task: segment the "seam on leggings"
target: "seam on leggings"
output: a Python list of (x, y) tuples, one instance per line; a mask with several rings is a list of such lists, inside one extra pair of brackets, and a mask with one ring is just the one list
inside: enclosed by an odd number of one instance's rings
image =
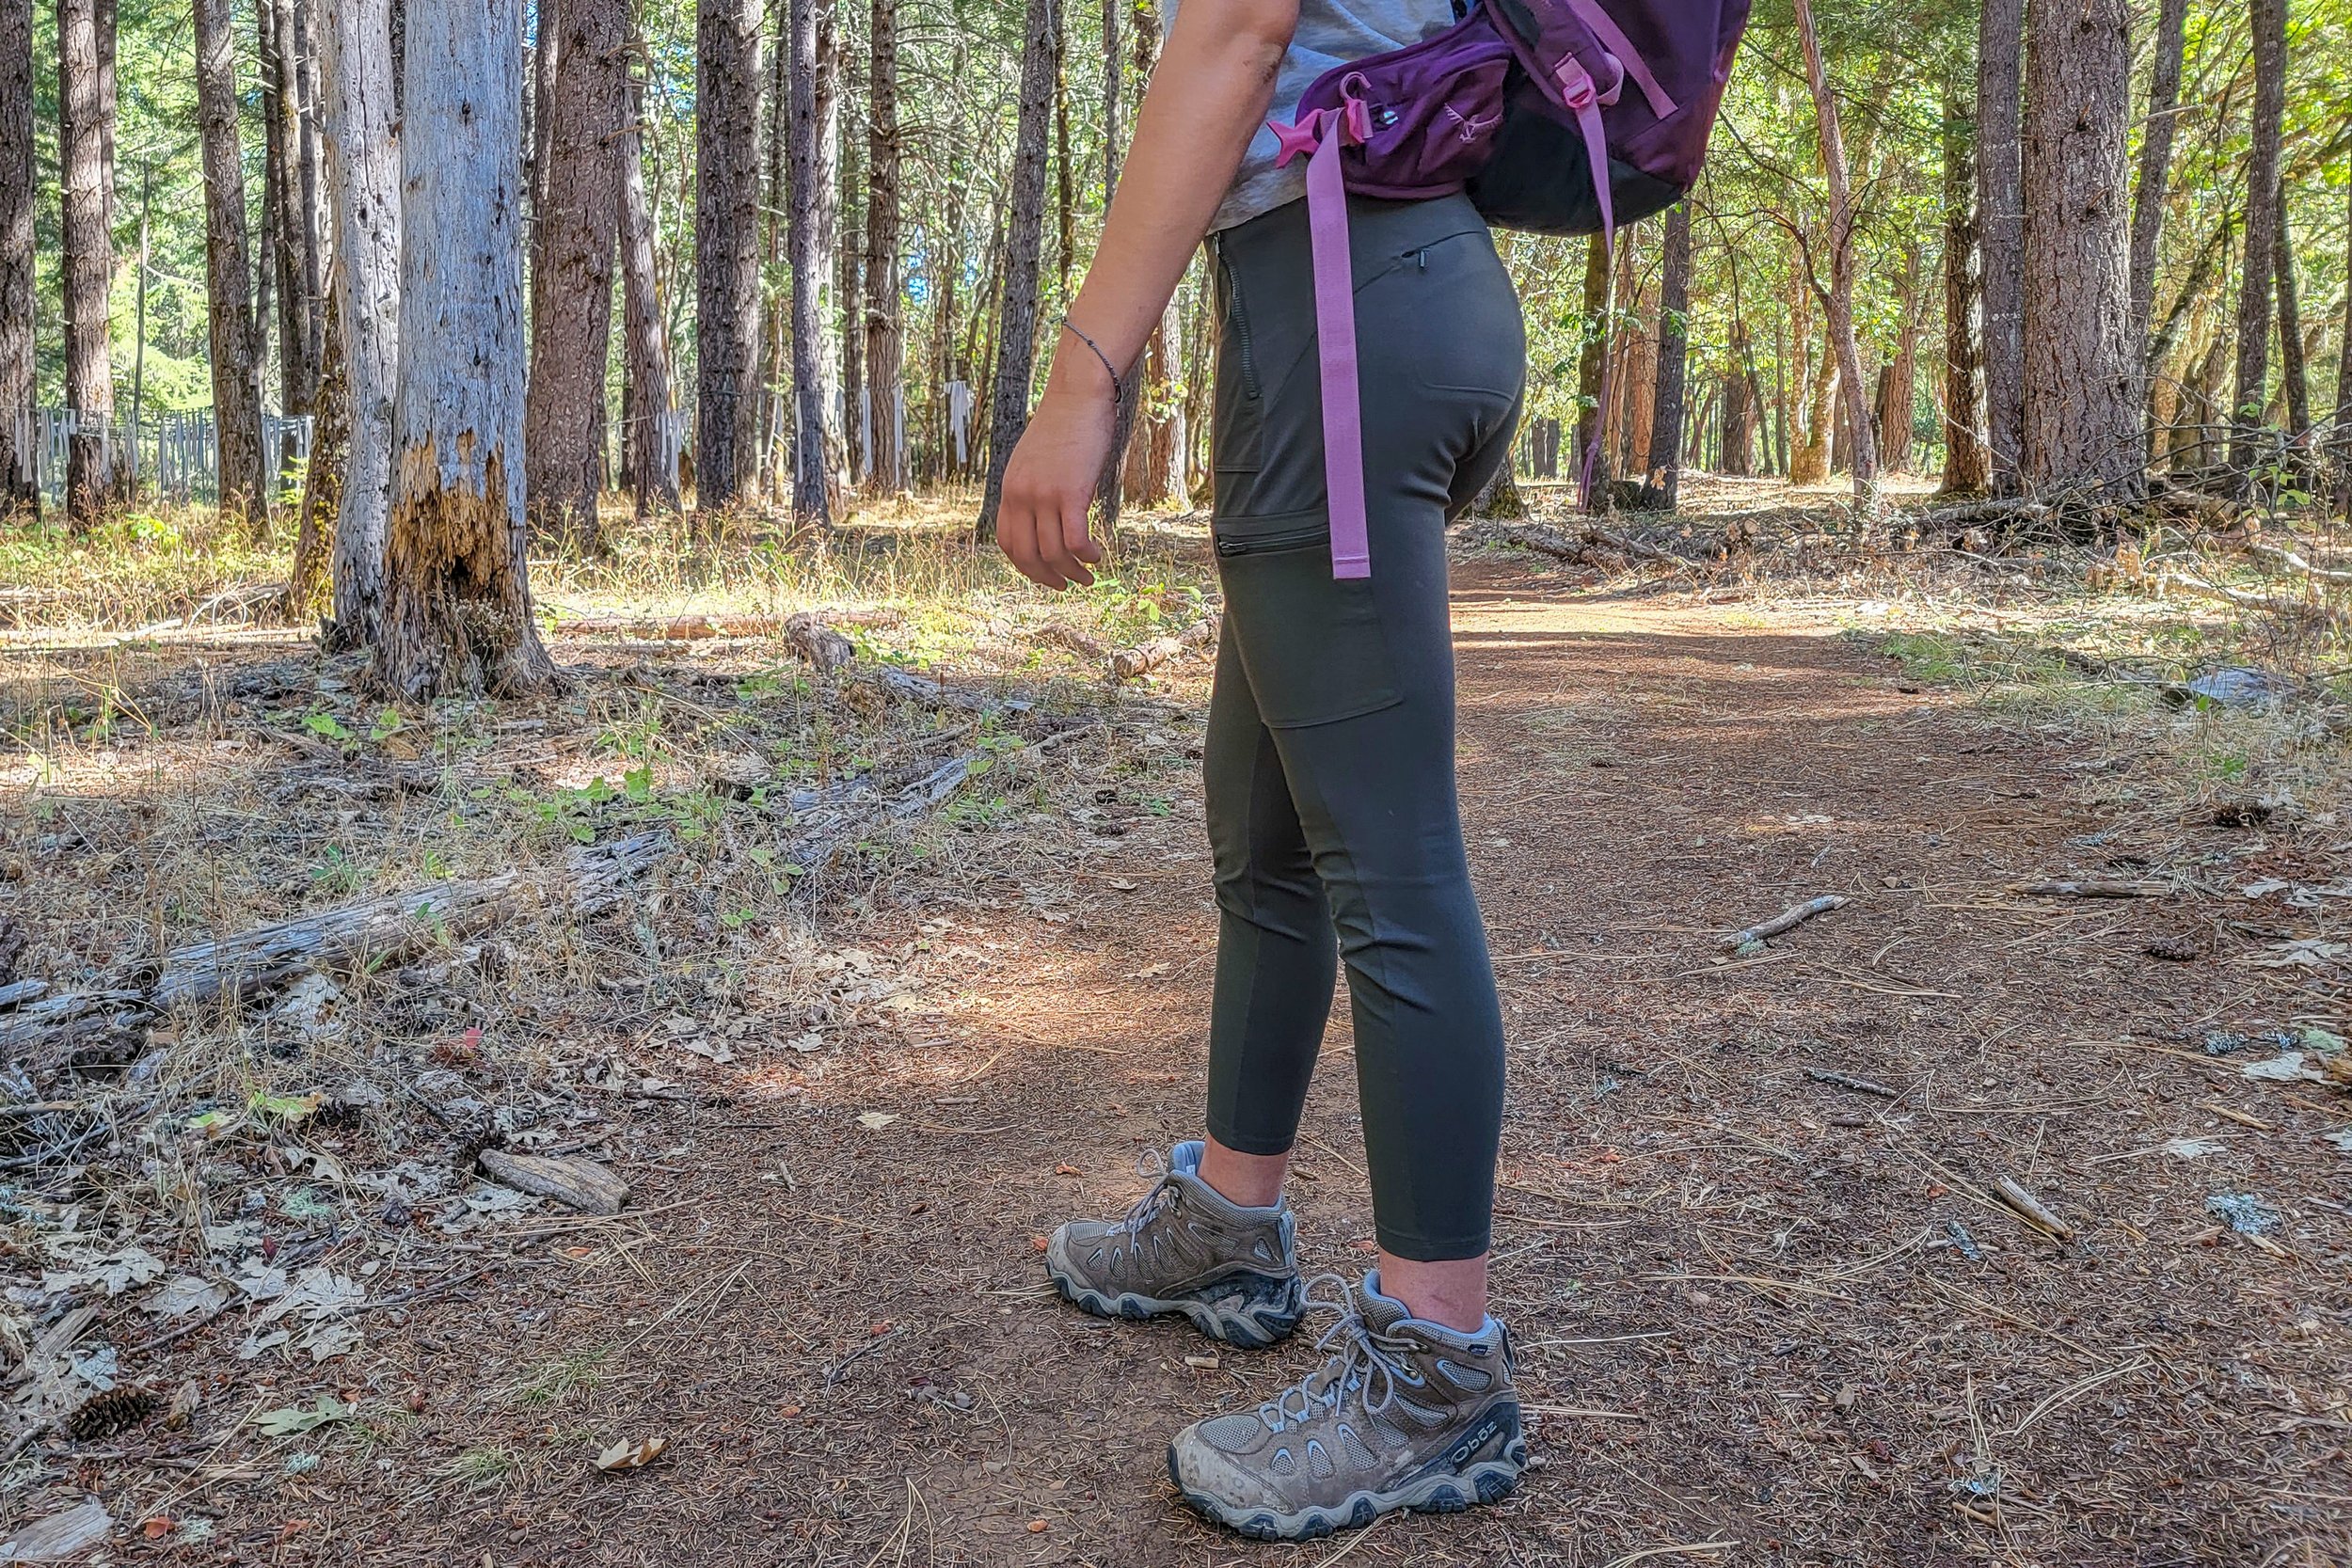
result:
[[(1236, 1101), (1248, 1090), (1257, 1027), (1254, 1022), (1260, 977), (1264, 960), (1261, 898), (1263, 882), (1257, 873), (1256, 809), (1263, 770), (1271, 745), (1262, 712), (1257, 715), (1261, 733), (1252, 747), (1248, 774), (1243, 799), (1243, 835), (1248, 889), (1248, 919), (1252, 952), (1247, 992), (1241, 1011), (1234, 1071), (1230, 1080)], [(1233, 1115), (1238, 1113), (1238, 1103), (1232, 1113), (1221, 1114), (1213, 1106), (1211, 1121), (1225, 1120), (1225, 1132), (1211, 1128), (1219, 1142), (1242, 1153), (1277, 1154), (1287, 1151), (1289, 1145), (1277, 1148), (1248, 1146), (1265, 1144), (1264, 1138), (1237, 1139), (1224, 1134), (1234, 1131)], [(1253, 712), (1257, 707), (1254, 690), (1251, 699)]]

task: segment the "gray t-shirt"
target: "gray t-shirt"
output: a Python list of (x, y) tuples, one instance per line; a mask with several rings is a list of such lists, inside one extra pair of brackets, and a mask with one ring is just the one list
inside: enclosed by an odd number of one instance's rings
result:
[[(1291, 121), (1305, 88), (1333, 66), (1417, 43), (1451, 25), (1455, 20), (1451, 0), (1300, 0), (1298, 27), (1279, 70), (1268, 118)], [(1246, 152), (1232, 186), (1212, 222), (1212, 230), (1229, 229), (1304, 196), (1304, 159), (1294, 159), (1287, 167), (1276, 169), (1277, 138), (1262, 126)], [(1166, 24), (1173, 31), (1180, 0), (1165, 0)]]

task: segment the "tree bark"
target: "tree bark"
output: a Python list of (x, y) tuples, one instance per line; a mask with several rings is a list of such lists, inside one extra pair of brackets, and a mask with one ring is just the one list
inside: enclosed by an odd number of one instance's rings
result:
[(1887, 472), (1903, 472), (1912, 462), (1919, 294), (1920, 246), (1914, 241), (1905, 246), (1905, 270), (1899, 296), (1897, 351), (1892, 360), (1883, 367), (1872, 419), (1880, 463)]
[(300, 321), (312, 408), (324, 372), (324, 293), (327, 262), (317, 166), (317, 103), (314, 99), (313, 42), (308, 0), (280, 0), (281, 66), (285, 75), (285, 94), (289, 108), (289, 184), (294, 213), (293, 230), (298, 238)]
[(657, 507), (672, 513), (680, 509), (678, 434), (672, 390), (673, 375), (658, 286), (655, 223), (644, 175), (641, 88), (633, 75), (627, 77), (627, 109), (618, 145), (622, 200), (622, 263), (632, 479), (637, 514), (642, 517)]
[(1978, 230), (1981, 262), (1982, 359), (1991, 490), (1999, 495), (2015, 495), (2020, 482), (2024, 425), (2025, 288), (2023, 269), (2025, 227), (2021, 148), (2021, 55), (2026, 22), (2026, 0), (1984, 0), (1979, 30), (1977, 95)]
[(851, 488), (861, 490), (873, 476), (870, 437), (875, 415), (866, 394), (865, 372), (866, 317), (862, 277), (865, 255), (862, 178), (863, 142), (852, 135), (843, 149), (837, 193), (842, 236), (836, 251), (836, 294), (840, 307), (840, 371), (845, 414), (846, 445)]
[(2146, 116), (2142, 130), (2134, 198), (2130, 247), (2130, 309), (2134, 333), (2143, 344), (2151, 332), (2153, 297), (2171, 149), (2175, 135), (2187, 0), (2160, 0)]
[(868, 110), (868, 171), (866, 245), (866, 384), (872, 407), (872, 468), (877, 486), (888, 494), (906, 489), (909, 483), (899, 417), (903, 388), (904, 329), (901, 312), (899, 183), (901, 152), (898, 101), (897, 0), (871, 0), (871, 67)]
[(2275, 265), (2282, 390), (2286, 410), (2286, 429), (2290, 437), (2300, 436), (2311, 425), (2309, 384), (2291, 225), (2285, 184), (2281, 178), (2276, 222)]
[(2145, 454), (2139, 395), (2143, 346), (2131, 323), (2129, 305), (2129, 217), (2125, 200), (2131, 60), (2126, 0), (2041, 0), (2030, 12), (2024, 148), (2026, 420), (2020, 480), (2029, 492), (2080, 485), (2110, 499), (2132, 499), (2143, 489)]
[(622, 223), (620, 146), (625, 125), (628, 15), (626, 0), (564, 0), (556, 18), (553, 98), (541, 105), (549, 122), (546, 186), (532, 297), (532, 329), (524, 437), (529, 509), (534, 532), (563, 537), (587, 554), (603, 549), (596, 509), (603, 486), (602, 430), (610, 341), (613, 263)]
[(1652, 426), (1646, 457), (1644, 505), (1670, 512), (1677, 508), (1682, 454), (1691, 245), (1692, 205), (1688, 198), (1668, 212), (1665, 221), (1661, 286), (1660, 319)]
[(2244, 254), (2236, 324), (2235, 380), (2232, 414), (2231, 467), (2243, 477), (2256, 461), (2255, 427), (2261, 422), (2266, 396), (2269, 343), (2278, 262), (2281, 138), (2285, 93), (2285, 0), (2249, 0), (2254, 78), (2244, 227)]
[(325, 9), (326, 117), (336, 253), (335, 274), (349, 413), (348, 458), (337, 497), (331, 570), (335, 641), (373, 646), (383, 607), (401, 320), (402, 188), (395, 67), (395, 0), (336, 0)]
[(2335, 407), (2336, 454), (2339, 510), (2348, 518), (2352, 518), (2352, 177), (2346, 177), (2347, 204), (2344, 277), (2347, 281), (2344, 305)]
[(562, 42), (561, 0), (532, 0), (534, 40), (531, 53), (529, 86), (529, 119), (530, 277), (534, 282), (548, 275), (549, 263), (547, 252), (549, 242), (549, 182), (554, 160), (551, 149), (556, 92), (556, 74), (561, 59)]
[(1976, 209), (1975, 131), (1972, 103), (1954, 87), (1947, 87), (1944, 108), (1944, 261), (1946, 349), (1943, 430), (1945, 459), (1940, 489), (1942, 494), (1971, 494), (1986, 489), (1990, 479), (1987, 454), (1980, 431), (1980, 355), (1975, 322), (1980, 293), (1976, 249), (1979, 236)]
[(97, 0), (56, 0), (60, 160), (63, 251), (61, 287), (64, 320), (66, 400), (77, 422), (68, 443), (67, 514), (69, 530), (79, 533), (93, 528), (106, 508), (113, 482), (110, 429), (114, 401), (108, 338), (108, 294), (112, 265), (107, 170)]
[(697, 151), (696, 254), (698, 323), (696, 474), (698, 513), (707, 532), (754, 480), (757, 456), (759, 258), (758, 107), (761, 84), (757, 0), (699, 0), (697, 18)]
[(509, 694), (544, 688), (554, 675), (533, 622), (527, 573), (521, 441), (524, 394), (519, 178), (522, 170), (519, 14), (517, 8), (447, 0), (408, 0), (402, 129), (404, 204), (400, 335), (402, 357), (394, 423), (394, 489), (389, 527), (387, 599), (376, 650), (379, 677), (394, 691), (414, 700), (485, 687)]
[[(1094, 494), (1104, 534), (1115, 534), (1126, 490), (1127, 455), (1136, 428), (1144, 366), (1150, 343), (1119, 378), (1112, 442)], [(1117, 188), (1120, 160), (1120, 135), (1121, 66), (1120, 51), (1119, 0), (1103, 0), (1103, 117), (1104, 209), (1107, 214)]]
[(1852, 281), (1855, 222), (1851, 190), (1836, 101), (1829, 86), (1815, 27), (1810, 0), (1795, 0), (1795, 10), (1810, 88), (1815, 103), (1820, 150), (1830, 191), (1831, 277), (1826, 309), (1830, 337), (1839, 366), (1845, 415), (1851, 434), (1849, 456), (1855, 502), (1867, 524), (1881, 506), (1876, 447), (1869, 424), (1868, 389), (1863, 378), (1852, 311)]
[[(1185, 371), (1182, 357), (1182, 289), (1170, 299), (1134, 372), (1122, 412), (1130, 427), (1126, 448), (1121, 498), (1148, 508), (1182, 499), (1182, 457), (1185, 436)], [(1156, 0), (1133, 0), (1133, 69), (1138, 92), (1147, 88), (1156, 67), (1164, 32)], [(1106, 108), (1116, 101), (1115, 56), (1106, 60)]]
[(993, 538), (1006, 467), (1027, 420), (1037, 326), (1048, 137), (1054, 103), (1058, 17), (1057, 0), (1026, 0), (1013, 165), (1009, 198), (1009, 223), (999, 307), (988, 475), (977, 526), (981, 538)]
[(35, 333), (35, 166), (33, 108), (34, 0), (0, 0), (0, 521), (19, 513), (38, 514), (40, 499), (32, 448), (32, 415), (36, 385)]
[(326, 301), (325, 343), (313, 431), (306, 469), (294, 562), (280, 607), (280, 618), (290, 622), (308, 614), (328, 564), (329, 547), (327, 533), (341, 509), (342, 489), (347, 468), (351, 424), (350, 386), (335, 282), (331, 280)]
[[(302, 209), (299, 181), (300, 114), (298, 65), (294, 57), (293, 0), (259, 0), (262, 44), (265, 198), (275, 217), (276, 291), (279, 341), (280, 414), (291, 418), (309, 414), (314, 406), (318, 373), (310, 312), (311, 276), (314, 262), (313, 235)], [(293, 482), (294, 443), (283, 441), (275, 483), (281, 491)]]
[(272, 486), (265, 472), (255, 324), (251, 311), (246, 197), (239, 130), (230, 0), (193, 0), (197, 90), (206, 208), (206, 250), (210, 355), (220, 510), (263, 534)]
[(795, 414), (792, 446), (792, 509), (801, 523), (829, 528), (833, 518), (828, 442), (822, 301), (832, 268), (819, 211), (819, 193), (831, 184), (822, 162), (823, 145), (819, 87), (819, 10), (826, 0), (788, 0), (788, 28), (792, 56), (788, 81), (791, 97), (790, 182), (787, 241), (793, 284), (791, 346)]
[(1612, 325), (1609, 320), (1610, 280), (1609, 253), (1601, 236), (1594, 234), (1587, 243), (1581, 299), (1581, 336), (1577, 372), (1578, 414), (1574, 454), (1581, 478), (1590, 480), (1586, 501), (1595, 512), (1607, 512), (1609, 468), (1602, 444), (1607, 409), (1603, 405), (1606, 361)]

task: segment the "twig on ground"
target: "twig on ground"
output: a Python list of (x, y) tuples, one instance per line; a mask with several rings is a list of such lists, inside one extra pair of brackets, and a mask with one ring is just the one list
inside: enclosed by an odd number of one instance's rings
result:
[(2018, 1214), (2062, 1241), (2072, 1239), (2074, 1227), (2060, 1219), (2022, 1185), (2008, 1176), (1995, 1178), (1994, 1185), (1996, 1192)]
[(2047, 897), (2120, 898), (2163, 896), (2174, 891), (2170, 884), (2159, 881), (2097, 878), (2050, 879), (2011, 884), (2010, 891), (2023, 895)]
[(1871, 1080), (1829, 1069), (1805, 1069), (1805, 1076), (1811, 1080), (1859, 1092), (1887, 1098), (1899, 1098), (1899, 1091)]
[(1760, 942), (1788, 931), (1817, 916), (1843, 907), (1850, 901), (1842, 895), (1828, 895), (1790, 907), (1772, 918), (1722, 939), (1718, 946), (1728, 951), (1737, 950), (1752, 942)]

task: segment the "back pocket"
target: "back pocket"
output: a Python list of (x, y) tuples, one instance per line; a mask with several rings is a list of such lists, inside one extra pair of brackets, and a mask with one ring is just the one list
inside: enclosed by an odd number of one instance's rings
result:
[(1327, 513), (1318, 510), (1238, 519), (1221, 518), (1215, 523), (1216, 549), (1226, 610), (1225, 634), (1233, 638), (1261, 716), (1271, 728), (1295, 728), (1337, 721), (1391, 707), (1402, 700), (1370, 579), (1332, 578)]

